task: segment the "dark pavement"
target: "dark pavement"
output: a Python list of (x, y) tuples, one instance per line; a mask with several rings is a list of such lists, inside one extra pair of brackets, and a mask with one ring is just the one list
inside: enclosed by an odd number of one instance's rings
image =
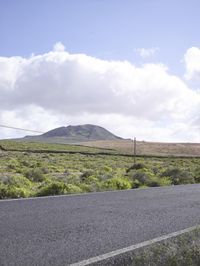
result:
[(200, 185), (194, 185), (176, 186), (135, 190), (89, 194), (70, 196), (41, 198), (24, 200), (4, 201), (0, 201), (0, 266), (59, 266), (68, 265), (89, 258), (148, 240), (162, 235), (180, 230), (200, 223)]

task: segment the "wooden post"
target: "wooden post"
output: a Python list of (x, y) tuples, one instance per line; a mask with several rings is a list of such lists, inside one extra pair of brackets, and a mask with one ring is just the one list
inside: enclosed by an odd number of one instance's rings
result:
[(134, 137), (134, 164), (136, 164), (136, 137)]

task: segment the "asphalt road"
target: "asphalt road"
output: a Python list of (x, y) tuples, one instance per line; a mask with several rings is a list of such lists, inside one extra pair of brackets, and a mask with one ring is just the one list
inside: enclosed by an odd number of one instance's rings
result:
[(47, 266), (58, 266), (67, 265), (102, 254), (145, 241), (162, 235), (180, 230), (200, 223), (200, 185), (196, 185), (175, 186), (169, 187), (113, 192), (99, 193), (71, 196), (53, 197), (23, 200), (5, 201), (0, 201), (0, 266)]

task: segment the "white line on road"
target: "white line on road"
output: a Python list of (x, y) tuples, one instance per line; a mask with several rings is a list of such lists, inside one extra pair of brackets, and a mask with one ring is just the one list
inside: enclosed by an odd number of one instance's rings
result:
[(75, 263), (68, 265), (71, 266), (84, 266), (99, 262), (116, 256), (121, 255), (128, 252), (131, 252), (137, 249), (148, 246), (155, 243), (172, 238), (178, 236), (182, 234), (187, 233), (199, 228), (200, 230), (200, 225), (196, 225), (196, 226), (191, 227), (175, 232), (165, 235), (159, 237), (143, 242), (124, 248), (120, 249), (104, 254), (91, 258)]

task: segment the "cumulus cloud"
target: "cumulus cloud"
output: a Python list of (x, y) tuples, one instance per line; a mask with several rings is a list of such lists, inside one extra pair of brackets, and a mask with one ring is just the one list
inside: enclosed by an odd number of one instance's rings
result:
[(57, 42), (54, 46), (54, 49), (52, 49), (56, 52), (64, 52), (65, 51), (65, 47), (61, 42)]
[(159, 48), (158, 47), (154, 47), (152, 48), (138, 48), (134, 50), (138, 53), (139, 53), (140, 56), (145, 59), (153, 56), (159, 51)]
[[(190, 89), (182, 79), (169, 73), (167, 67), (161, 64), (145, 64), (139, 67), (127, 61), (109, 61), (103, 60), (83, 54), (69, 54), (62, 43), (57, 43), (51, 52), (40, 55), (33, 55), (29, 58), (15, 57), (0, 57), (0, 123), (45, 131), (58, 126), (88, 123), (98, 124), (107, 128), (115, 133), (124, 137), (138, 136), (139, 139), (160, 140), (182, 140), (198, 141), (200, 137), (192, 121), (199, 116), (200, 92)], [(10, 132), (4, 130), (0, 137), (10, 136)]]
[(200, 81), (200, 49), (196, 47), (191, 47), (193, 48), (188, 49), (185, 55), (184, 54), (184, 59), (186, 68), (186, 72), (185, 76), (187, 80), (191, 80)]

